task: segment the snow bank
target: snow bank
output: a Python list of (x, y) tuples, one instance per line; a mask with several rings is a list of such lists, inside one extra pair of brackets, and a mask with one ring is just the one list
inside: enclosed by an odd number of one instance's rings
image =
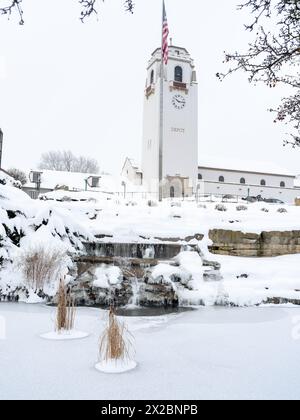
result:
[(97, 279), (93, 282), (93, 286), (99, 288), (105, 289), (109, 289), (111, 286), (115, 286), (122, 283), (123, 277), (122, 273), (119, 267), (103, 265), (95, 270), (95, 275)]
[(18, 265), (18, 261), (32, 251), (42, 249), (50, 255), (53, 250), (60, 250), (65, 253), (66, 257), (62, 263), (61, 275), (66, 275), (72, 264), (71, 258), (67, 256), (75, 253), (83, 248), (82, 241), (94, 240), (94, 236), (90, 232), (76, 217), (71, 211), (65, 208), (57, 208), (44, 202), (31, 200), (29, 196), (20, 190), (11, 186), (0, 184), (0, 294), (7, 299), (13, 299), (13, 293), (17, 292), (18, 299), (30, 302), (38, 302), (43, 298), (45, 293), (52, 296), (56, 290), (56, 281), (44, 291), (29, 290), (21, 269)]

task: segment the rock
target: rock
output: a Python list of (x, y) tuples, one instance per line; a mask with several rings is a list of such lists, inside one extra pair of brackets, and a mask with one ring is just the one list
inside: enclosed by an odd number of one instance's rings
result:
[(103, 268), (103, 264), (99, 265), (96, 264), (84, 272), (75, 280), (71, 286), (72, 293), (75, 299), (76, 305), (85, 306), (107, 306), (113, 303), (117, 306), (124, 306), (128, 304), (133, 294), (132, 286), (130, 280), (125, 278), (120, 279), (120, 283), (112, 284), (108, 283), (108, 287), (105, 287), (105, 281), (102, 288), (94, 284), (97, 279), (96, 270), (99, 268)]
[(211, 261), (203, 259), (203, 266), (206, 267), (213, 267), (215, 271), (216, 270), (220, 270), (221, 268), (221, 264), (219, 262), (215, 261)]
[(204, 237), (204, 235), (202, 234), (196, 233), (198, 234), (196, 234), (193, 236), (189, 236), (184, 239), (186, 240), (184, 241), (189, 242), (195, 239), (198, 241), (202, 241)]
[(148, 307), (177, 307), (179, 303), (178, 298), (174, 289), (171, 283), (169, 284), (162, 283), (160, 284), (150, 284), (144, 283), (140, 288), (139, 298), (139, 302), (141, 306)]
[(211, 282), (217, 282), (223, 280), (223, 278), (220, 271), (218, 270), (207, 270), (209, 271), (204, 271), (203, 277), (204, 281)]
[(287, 304), (291, 304), (299, 306), (300, 304), (300, 298), (298, 299), (294, 299), (278, 297), (272, 297), (274, 298), (269, 298), (263, 303), (268, 304), (273, 304), (278, 305)]
[(213, 245), (210, 247), (210, 251), (216, 254), (247, 257), (270, 257), (300, 253), (300, 231), (289, 231), (279, 232), (281, 231), (263, 232), (261, 234), (251, 233), (244, 233), (240, 231), (232, 231), (228, 230), (214, 229), (209, 232), (209, 238), (213, 241)]

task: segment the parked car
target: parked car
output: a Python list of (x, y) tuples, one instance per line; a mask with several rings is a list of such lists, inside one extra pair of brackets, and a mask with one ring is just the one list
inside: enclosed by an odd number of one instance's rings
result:
[(248, 202), (249, 203), (254, 203), (258, 201), (257, 197), (251, 196), (247, 196), (249, 197), (243, 198), (243, 200)]
[(226, 194), (228, 195), (224, 195), (222, 198), (222, 202), (237, 202), (237, 196), (232, 195), (230, 194)]
[(264, 201), (264, 200), (261, 195), (257, 195), (259, 196), (249, 196), (241, 199), (243, 199), (243, 200), (248, 202), (249, 203), (261, 202)]
[(267, 198), (269, 199), (264, 199), (264, 202), (271, 204), (286, 204), (281, 200), (273, 198)]

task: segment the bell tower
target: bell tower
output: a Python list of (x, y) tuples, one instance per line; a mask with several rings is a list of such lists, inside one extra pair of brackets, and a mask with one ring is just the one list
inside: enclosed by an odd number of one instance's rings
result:
[[(194, 63), (189, 53), (185, 48), (170, 46), (168, 64), (164, 67), (163, 84), (163, 155), (162, 162), (163, 178), (166, 183), (164, 190), (164, 197), (191, 195), (196, 186), (198, 173), (198, 86)], [(160, 123), (160, 93), (161, 61), (161, 48), (154, 51), (148, 64), (144, 106), (142, 168), (144, 185), (149, 192), (158, 193), (159, 180), (159, 145)]]

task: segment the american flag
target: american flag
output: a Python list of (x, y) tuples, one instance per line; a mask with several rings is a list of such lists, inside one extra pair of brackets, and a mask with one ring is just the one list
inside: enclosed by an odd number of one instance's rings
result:
[(165, 3), (163, 0), (163, 17), (162, 36), (162, 52), (164, 64), (166, 65), (168, 64), (169, 52), (168, 40), (169, 32), (168, 22), (167, 17), (165, 5)]

